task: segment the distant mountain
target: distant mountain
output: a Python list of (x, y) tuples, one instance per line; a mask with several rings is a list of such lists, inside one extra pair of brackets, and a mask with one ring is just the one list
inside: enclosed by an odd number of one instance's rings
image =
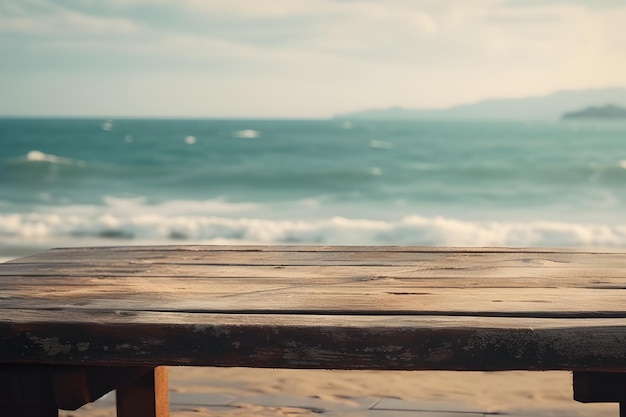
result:
[(537, 120), (535, 119), (553, 120), (558, 119), (565, 113), (592, 106), (603, 106), (609, 103), (620, 106), (626, 106), (626, 88), (622, 87), (613, 88), (559, 91), (546, 96), (509, 99), (491, 99), (469, 104), (465, 104), (443, 109), (407, 109), (396, 107), (392, 108), (361, 111), (335, 116), (339, 119), (378, 119), (382, 120), (439, 119), (445, 120), (460, 119)]
[(568, 112), (562, 115), (562, 119), (576, 119), (583, 118), (590, 119), (590, 118), (597, 119), (626, 119), (626, 108), (610, 104), (600, 107), (591, 106), (584, 109), (578, 111)]

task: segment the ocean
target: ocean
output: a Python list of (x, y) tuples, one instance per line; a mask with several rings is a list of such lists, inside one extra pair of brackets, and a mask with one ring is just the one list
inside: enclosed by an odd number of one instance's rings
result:
[(257, 120), (17, 119), (0, 119), (0, 259), (7, 259), (52, 247), (151, 244), (302, 244), (345, 245), (528, 246), (591, 248), (625, 248), (626, 244), (626, 122), (573, 120), (532, 122), (492, 121)]

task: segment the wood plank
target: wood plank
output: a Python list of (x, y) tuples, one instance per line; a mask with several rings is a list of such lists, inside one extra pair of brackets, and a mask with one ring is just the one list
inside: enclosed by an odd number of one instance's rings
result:
[(259, 315), (197, 314), (141, 312), (96, 312), (16, 310), (11, 317), (4, 317), (0, 322), (0, 363), (35, 363), (101, 365), (155, 365), (237, 366), (336, 369), (473, 370), (511, 370), (518, 369), (545, 370), (566, 369), (571, 370), (626, 369), (626, 319), (528, 319), (481, 317), (463, 317)]
[(27, 277), (0, 277), (0, 288), (3, 293), (25, 293), (30, 290), (35, 291), (39, 288), (57, 288), (61, 291), (69, 291), (86, 286), (93, 286), (92, 292), (102, 290), (106, 292), (115, 291), (107, 286), (119, 286), (128, 290), (135, 289), (139, 292), (148, 292), (160, 287), (164, 291), (176, 288), (182, 290), (196, 288), (200, 289), (221, 288), (226, 292), (231, 292), (237, 289), (244, 292), (256, 290), (261, 291), (275, 288), (298, 287), (308, 287), (329, 288), (334, 287), (377, 288), (426, 290), (431, 289), (480, 289), (499, 288), (505, 291), (522, 288), (535, 289), (540, 292), (544, 289), (562, 288), (596, 290), (609, 290), (617, 292), (626, 289), (625, 279), (619, 278), (598, 279), (594, 278), (588, 279), (557, 278), (553, 279), (526, 278), (512, 279), (486, 278), (466, 279), (467, 285), (463, 285), (464, 280), (456, 278), (395, 278), (384, 276), (362, 276), (328, 278), (324, 276), (307, 278), (299, 277), (239, 277), (235, 278), (225, 277), (194, 277), (180, 276), (174, 279), (162, 276), (90, 276), (70, 277), (65, 276)]
[[(589, 253), (590, 251), (571, 249), (544, 248), (482, 247), (446, 247), (424, 246), (376, 246), (306, 245), (166, 245), (150, 246), (135, 245), (131, 246), (81, 247), (55, 248), (8, 262), (36, 262), (40, 259), (56, 259), (60, 257), (81, 257), (86, 253), (91, 253), (96, 250), (102, 253), (107, 252), (121, 252), (125, 253), (138, 251), (161, 252), (223, 252), (227, 251), (242, 252), (366, 252), (378, 251), (391, 252), (416, 252), (439, 253), (527, 253), (531, 254), (554, 253)], [(601, 253), (619, 253), (619, 250), (606, 249)], [(595, 253), (599, 251), (591, 251)]]
[[(393, 250), (365, 248), (352, 252), (337, 248), (280, 251), (256, 247), (244, 250), (215, 247), (205, 249), (168, 247), (163, 248), (109, 248), (53, 250), (0, 268), (0, 308), (9, 309), (27, 308), (220, 312), (253, 312), (364, 314), (393, 314), (480, 315), (542, 317), (623, 317), (626, 313), (625, 255), (620, 254), (597, 254), (559, 251), (537, 252), (483, 250), (472, 252), (407, 248)], [(352, 265), (356, 258), (374, 255), (392, 257), (391, 266)], [(197, 253), (212, 255), (218, 263), (225, 256), (240, 259), (233, 265), (188, 263), (189, 255), (196, 261), (207, 258)], [(61, 258), (68, 253), (77, 259), (63, 263), (27, 263), (55, 253)], [(167, 260), (161, 263), (145, 263), (150, 256)], [(289, 257), (294, 265), (274, 265)], [(314, 266), (297, 265), (304, 261), (321, 263)], [(102, 260), (112, 254), (114, 259)]]
[[(247, 264), (252, 265), (331, 265), (335, 264), (368, 265), (393, 265), (430, 261), (466, 264), (470, 262), (499, 262), (511, 260), (523, 263), (541, 262), (544, 257), (550, 262), (567, 263), (575, 259), (577, 263), (587, 261), (599, 264), (599, 258), (626, 266), (626, 261), (620, 253), (599, 253), (568, 251), (540, 251), (530, 250), (524, 251), (477, 249), (442, 250), (422, 248), (390, 250), (386, 248), (362, 248), (358, 251), (346, 249), (324, 250), (324, 248), (305, 250), (262, 250), (263, 246), (237, 250), (237, 247), (214, 247), (210, 250), (197, 249), (193, 250), (187, 247), (171, 248), (165, 249), (161, 247), (120, 247), (107, 249), (97, 248), (90, 249), (75, 248), (51, 250), (33, 256), (11, 261), (8, 263), (56, 263), (89, 262), (94, 259), (111, 262), (121, 262), (125, 264), (180, 263), (227, 265)], [(90, 254), (86, 259), (84, 254)]]
[(340, 292), (361, 290), (363, 295), (367, 296), (370, 291), (392, 293), (397, 295), (424, 294), (448, 293), (459, 290), (470, 291), (484, 289), (486, 294), (492, 291), (512, 292), (518, 289), (532, 291), (537, 294), (548, 293), (555, 289), (560, 289), (591, 292), (598, 296), (605, 294), (621, 294), (626, 288), (620, 279), (609, 280), (561, 279), (552, 280), (526, 279), (504, 280), (492, 279), (468, 280), (468, 285), (463, 285), (462, 279), (409, 279), (362, 277), (330, 279), (325, 277), (304, 279), (252, 277), (248, 278), (166, 277), (84, 277), (24, 277), (5, 280), (0, 277), (0, 299), (14, 297), (34, 297), (45, 296), (54, 299), (64, 294), (71, 296), (81, 294), (104, 294), (131, 292), (138, 295), (142, 294), (194, 291), (200, 293), (207, 293), (211, 297), (217, 297), (255, 292), (278, 291), (284, 289), (295, 289), (318, 288), (313, 291), (331, 291), (335, 287)]
[(234, 313), (209, 313), (163, 312), (120, 310), (113, 311), (99, 310), (82, 310), (66, 309), (49, 311), (38, 309), (11, 310), (11, 315), (0, 317), (0, 326), (40, 324), (48, 323), (52, 325), (66, 323), (87, 324), (98, 324), (105, 327), (109, 324), (114, 325), (165, 324), (163, 325), (177, 324), (194, 325), (199, 324), (224, 325), (261, 325), (292, 326), (290, 325), (321, 326), (321, 321), (332, 326), (377, 327), (401, 327), (405, 326), (431, 328), (459, 327), (480, 328), (506, 328), (551, 329), (594, 327), (623, 327), (626, 323), (626, 318), (541, 318), (474, 316), (388, 315), (282, 314), (260, 313), (256, 314)]
[[(189, 278), (199, 277), (220, 279), (227, 278), (263, 278), (272, 279), (295, 278), (302, 280), (339, 279), (343, 278), (361, 281), (387, 278), (426, 281), (430, 286), (440, 281), (445, 285), (509, 285), (546, 285), (541, 282), (550, 283), (554, 280), (568, 280), (568, 285), (587, 286), (598, 284), (608, 284), (625, 287), (626, 269), (619, 266), (611, 267), (606, 264), (594, 265), (575, 264), (571, 266), (548, 267), (531, 265), (515, 266), (492, 265), (461, 268), (453, 268), (444, 264), (437, 266), (420, 265), (412, 266), (361, 266), (339, 265), (290, 266), (254, 265), (204, 265), (200, 264), (122, 265), (110, 263), (25, 264), (3, 264), (0, 270), (0, 281), (7, 285), (19, 278), (50, 277), (57, 279), (63, 276), (69, 276), (73, 278), (92, 277), (96, 278), (117, 277), (127, 278), (137, 276), (152, 278), (166, 277)], [(19, 283), (29, 283), (23, 280)]]
[(479, 315), (533, 317), (626, 317), (626, 290), (571, 288), (420, 288), (406, 285), (330, 285), (326, 286), (300, 285), (244, 285), (224, 286), (208, 281), (184, 286), (174, 280), (169, 287), (161, 282), (157, 284), (146, 281), (143, 286), (139, 282), (128, 286), (124, 281), (117, 285), (89, 286), (53, 286), (27, 287), (23, 289), (4, 289), (0, 302), (1, 309), (41, 308), (46, 310), (66, 308), (80, 309), (111, 310), (206, 312), (271, 312), (279, 314), (299, 313), (441, 315)]

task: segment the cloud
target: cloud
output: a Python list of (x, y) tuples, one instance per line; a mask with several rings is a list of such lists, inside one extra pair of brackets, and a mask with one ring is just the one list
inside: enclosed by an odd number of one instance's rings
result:
[[(4, 32), (0, 47), (0, 55), (12, 57), (0, 62), (2, 76), (13, 74), (38, 74), (43, 85), (46, 73), (50, 82), (70, 84), (79, 77), (87, 87), (91, 78), (112, 86), (124, 86), (125, 101), (155, 112), (159, 102), (166, 110), (191, 108), (184, 98), (196, 91), (203, 91), (203, 98), (193, 97), (198, 109), (224, 109), (231, 117), (239, 108), (251, 117), (255, 106), (265, 114), (322, 114), (325, 107), (329, 113), (368, 107), (399, 105), (405, 107), (445, 106), (489, 97), (546, 94), (556, 89), (594, 87), (626, 83), (626, 25), (626, 7), (602, 2), (604, 7), (593, 7), (579, 2), (491, 0), (392, 0), (383, 2), (371, 0), (271, 0), (260, 2), (237, 0), (111, 0), (103, 3), (78, 0), (5, 0), (0, 3), (0, 31)], [(103, 90), (94, 89), (100, 96), (114, 98)], [(75, 93), (72, 99), (81, 101), (80, 94)]]
[(551, 7), (555, 5), (562, 6), (578, 6), (587, 9), (604, 9), (623, 8), (624, 4), (623, 0), (595, 0), (591, 1), (587, 0), (505, 0), (506, 5), (512, 7)]
[(0, 30), (6, 31), (36, 34), (47, 34), (62, 35), (73, 34), (80, 35), (109, 34), (116, 35), (125, 34), (125, 35), (138, 33), (138, 27), (128, 20), (120, 19), (104, 19), (73, 12), (64, 12), (51, 16), (42, 16), (6, 19), (0, 18)]
[(0, 31), (5, 32), (47, 35), (57, 36), (71, 34), (112, 34), (116, 35), (123, 34), (127, 35), (137, 33), (138, 29), (137, 25), (128, 19), (118, 18), (105, 18), (67, 9), (44, 1), (25, 1), (23, 4), (8, 0), (2, 6), (3, 13), (0, 17)]

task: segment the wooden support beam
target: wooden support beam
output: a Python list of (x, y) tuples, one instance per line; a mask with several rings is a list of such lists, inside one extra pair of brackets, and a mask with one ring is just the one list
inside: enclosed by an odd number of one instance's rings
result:
[(124, 385), (142, 375), (153, 370), (153, 367), (95, 366), (60, 366), (53, 368), (54, 391), (59, 409), (68, 410), (75, 410), (88, 403), (95, 401), (104, 395)]
[(58, 409), (54, 395), (52, 373), (48, 367), (28, 366), (0, 366), (0, 408), (2, 415), (14, 417), (58, 417)]
[(132, 381), (117, 389), (116, 393), (117, 413), (117, 417), (169, 417), (169, 401), (167, 367), (157, 367), (152, 369)]
[(615, 402), (619, 403), (620, 417), (626, 417), (626, 372), (573, 372), (574, 400), (585, 403), (606, 402)]

